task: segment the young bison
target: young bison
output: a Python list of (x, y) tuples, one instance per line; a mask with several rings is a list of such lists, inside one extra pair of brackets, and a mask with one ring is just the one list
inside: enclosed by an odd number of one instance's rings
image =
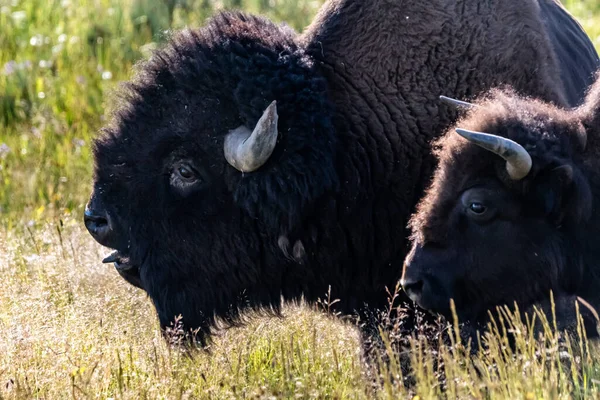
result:
[[(149, 59), (141, 63), (133, 80), (126, 85), (109, 122), (94, 145), (95, 168), (94, 189), (85, 213), (85, 224), (96, 241), (116, 251), (106, 258), (128, 282), (145, 290), (154, 304), (163, 328), (181, 314), (184, 327), (198, 329), (197, 339), (204, 344), (215, 326), (237, 325), (247, 308), (277, 312), (283, 299), (292, 301), (301, 297), (313, 302), (327, 293), (329, 285), (339, 311), (349, 314), (387, 306), (386, 286), (393, 289), (402, 274), (401, 262), (408, 249), (406, 223), (434, 167), (428, 143), (456, 120), (456, 111), (438, 104), (441, 93), (466, 98), (500, 83), (509, 83), (526, 93), (563, 105), (578, 103), (599, 62), (586, 34), (557, 2), (533, 0), (435, 1), (341, 0), (328, 2), (304, 36), (265, 19), (235, 12), (221, 12), (202, 28), (179, 32)], [(568, 95), (564, 87), (580, 88)]]
[[(476, 104), (457, 125), (456, 133), (450, 132), (437, 141), (435, 150), (439, 163), (431, 185), (411, 221), (413, 246), (406, 260), (402, 283), (409, 296), (423, 308), (449, 316), (450, 298), (454, 300), (459, 320), (476, 324), (486, 321), (487, 312), (497, 306), (518, 304), (521, 310), (537, 305), (549, 315), (551, 290), (555, 299), (559, 328), (570, 328), (576, 323), (575, 303), (577, 296), (594, 308), (600, 308), (600, 245), (600, 210), (597, 203), (600, 199), (600, 79), (592, 87), (584, 104), (576, 109), (567, 110), (540, 101), (520, 97), (509, 91), (493, 91)], [(588, 309), (581, 306), (589, 336), (597, 336), (596, 319)]]

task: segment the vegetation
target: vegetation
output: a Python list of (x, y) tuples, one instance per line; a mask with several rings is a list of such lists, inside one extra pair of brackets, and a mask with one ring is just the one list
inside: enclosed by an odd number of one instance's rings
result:
[[(198, 26), (218, 8), (241, 8), (288, 23), (297, 30), (304, 29), (323, 1), (317, 0), (0, 0), (0, 270), (4, 279), (0, 285), (0, 399), (63, 398), (357, 398), (438, 397), (443, 389), (450, 398), (571, 398), (600, 397), (600, 363), (593, 357), (598, 351), (579, 336), (566, 343), (549, 327), (540, 339), (527, 333), (526, 327), (507, 316), (505, 324), (516, 336), (516, 352), (510, 350), (501, 326), (491, 337), (490, 351), (470, 359), (464, 345), (444, 346), (437, 352), (417, 337), (412, 343), (417, 384), (409, 391), (403, 387), (395, 358), (386, 368), (391, 369), (381, 382), (372, 382), (365, 374), (355, 327), (303, 305), (286, 307), (284, 319), (251, 318), (247, 326), (220, 332), (209, 353), (187, 354), (166, 345), (159, 332), (152, 305), (141, 292), (125, 283), (112, 268), (100, 264), (102, 250), (81, 228), (81, 214), (90, 189), (92, 166), (90, 142), (103, 120), (104, 112), (116, 83), (127, 78), (134, 63), (167, 38), (170, 30), (186, 26)], [(600, 46), (600, 0), (572, 0), (565, 3)], [(434, 364), (444, 365), (445, 377), (441, 382)]]

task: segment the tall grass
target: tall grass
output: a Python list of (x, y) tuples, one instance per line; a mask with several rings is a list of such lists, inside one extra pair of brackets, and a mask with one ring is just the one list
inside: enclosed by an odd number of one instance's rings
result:
[[(142, 292), (126, 283), (111, 269), (98, 263), (102, 249), (89, 241), (81, 231), (78, 220), (66, 220), (62, 226), (47, 225), (38, 231), (14, 230), (0, 234), (0, 269), (3, 279), (0, 290), (0, 399), (50, 399), (73, 398), (163, 399), (312, 398), (362, 399), (429, 398), (518, 399), (600, 398), (600, 365), (597, 361), (598, 350), (587, 342), (583, 334), (577, 333), (571, 338), (556, 334), (552, 321), (543, 321), (543, 334), (537, 337), (519, 317), (507, 311), (482, 341), (489, 346), (470, 357), (469, 344), (451, 332), (452, 342), (448, 345), (432, 343), (425, 335), (417, 334), (410, 342), (410, 353), (416, 384), (407, 390), (397, 352), (381, 369), (382, 375), (374, 379), (362, 362), (357, 330), (350, 324), (301, 304), (286, 307), (283, 319), (254, 317), (245, 327), (220, 331), (208, 352), (187, 353), (176, 347), (169, 347), (160, 335), (153, 308)], [(506, 332), (511, 332), (514, 345), (509, 344)]]
[[(572, 339), (560, 338), (548, 322), (544, 335), (533, 337), (519, 319), (509, 315), (487, 338), (490, 349), (470, 358), (467, 345), (457, 336), (453, 345), (433, 345), (418, 334), (410, 343), (416, 385), (408, 390), (403, 384), (401, 361), (394, 356), (382, 368), (382, 379), (373, 379), (362, 363), (358, 334), (353, 326), (303, 305), (286, 306), (284, 319), (252, 318), (247, 326), (223, 331), (217, 336), (209, 354), (201, 353), (188, 354), (167, 346), (159, 332), (153, 308), (142, 292), (125, 283), (111, 268), (99, 264), (102, 250), (81, 230), (81, 210), (88, 196), (92, 165), (89, 143), (102, 123), (108, 93), (130, 74), (133, 64), (166, 39), (170, 30), (186, 26), (200, 26), (217, 8), (240, 8), (286, 22), (299, 31), (308, 24), (323, 1), (317, 0), (0, 0), (0, 287), (0, 399), (61, 398), (396, 398), (436, 398), (444, 392), (449, 398), (599, 398), (600, 364), (596, 360), (597, 350), (578, 334)], [(600, 46), (600, 2), (572, 0), (566, 2), (596, 43)], [(504, 331), (513, 332), (516, 351), (511, 350)]]

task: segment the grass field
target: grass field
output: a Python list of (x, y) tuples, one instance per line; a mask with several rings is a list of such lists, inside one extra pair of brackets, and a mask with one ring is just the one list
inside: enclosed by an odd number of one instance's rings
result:
[[(343, 322), (302, 305), (286, 307), (284, 319), (254, 318), (247, 326), (222, 332), (216, 339), (211, 353), (189, 356), (167, 346), (161, 338), (152, 306), (144, 294), (125, 283), (112, 269), (99, 263), (103, 251), (81, 228), (81, 214), (90, 189), (92, 164), (89, 144), (101, 123), (110, 92), (116, 83), (127, 78), (133, 64), (163, 40), (169, 29), (200, 25), (218, 7), (237, 7), (285, 21), (299, 30), (306, 26), (321, 4), (321, 0), (0, 0), (0, 270), (3, 278), (0, 288), (0, 399), (115, 398), (359, 398), (436, 397), (442, 389), (433, 370), (433, 357), (445, 364), (447, 396), (453, 398), (553, 399), (562, 398), (600, 398), (600, 362), (596, 361), (597, 348), (588, 349), (585, 339), (561, 346), (550, 328), (542, 340), (527, 336), (522, 326), (516, 326), (518, 355), (508, 352), (501, 334), (491, 336), (493, 350), (469, 360), (459, 345), (433, 354), (417, 340), (413, 343), (417, 385), (408, 393), (399, 382), (394, 362), (383, 382), (373, 385), (364, 377), (356, 329)], [(600, 1), (567, 0), (566, 4), (600, 47)]]

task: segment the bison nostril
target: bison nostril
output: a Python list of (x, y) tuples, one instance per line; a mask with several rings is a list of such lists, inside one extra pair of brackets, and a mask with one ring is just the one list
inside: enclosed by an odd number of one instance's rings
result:
[(88, 230), (96, 232), (106, 228), (108, 227), (108, 222), (105, 218), (101, 217), (87, 217), (85, 222), (88, 229)]
[(111, 231), (111, 228), (109, 220), (106, 215), (100, 215), (88, 209), (86, 209), (84, 213), (84, 222), (87, 229), (94, 238), (101, 244), (106, 245), (108, 240), (109, 235)]
[(413, 301), (417, 301), (420, 297), (423, 289), (424, 283), (421, 279), (416, 281), (403, 281), (402, 284), (403, 289), (405, 290), (408, 295)]
[(85, 210), (84, 217), (85, 224), (89, 231), (95, 231), (103, 229), (108, 227), (108, 221), (106, 217), (93, 214), (93, 213), (88, 210)]

